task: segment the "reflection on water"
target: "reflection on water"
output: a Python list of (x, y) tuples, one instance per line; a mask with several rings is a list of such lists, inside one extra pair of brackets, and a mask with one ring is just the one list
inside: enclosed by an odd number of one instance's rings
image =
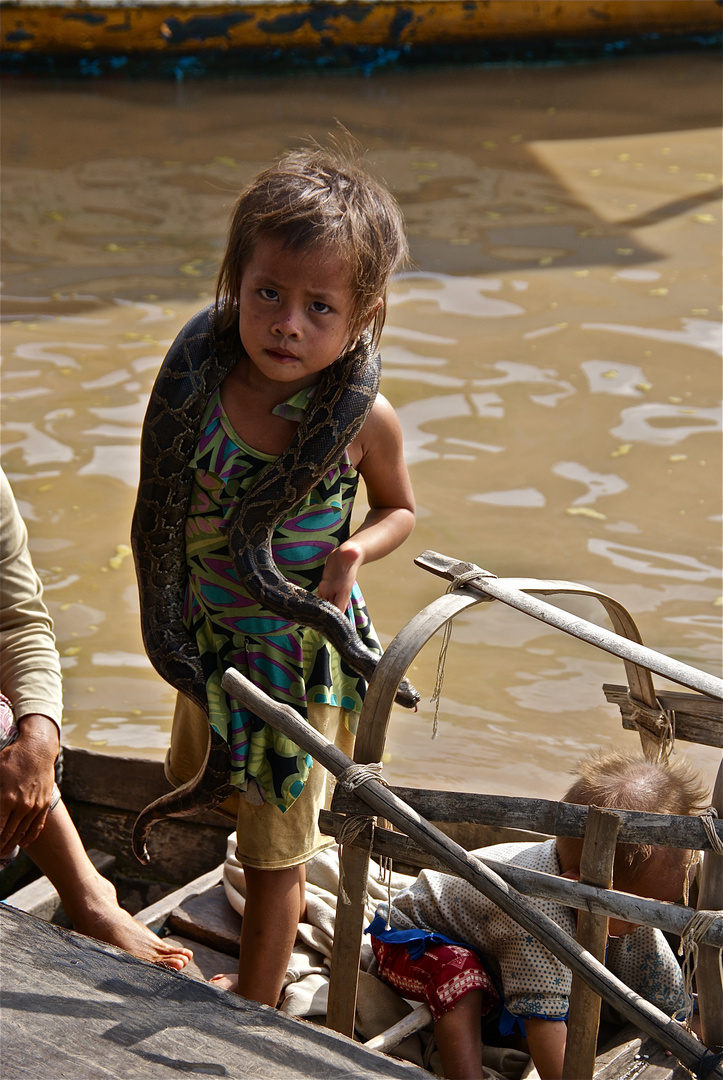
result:
[[(395, 283), (383, 343), (384, 391), (398, 410), (419, 507), (418, 529), (398, 553), (363, 570), (362, 584), (384, 643), (445, 585), (412, 565), (414, 556), (428, 547), (503, 575), (579, 580), (614, 596), (630, 609), (648, 645), (719, 675), (721, 664), (720, 272), (718, 72), (711, 57), (670, 56), (571, 67), (420, 72), (171, 86), (167, 83), (7, 84), (3, 104), (4, 289), (2, 462), (14, 485), (57, 629), (64, 670), (68, 741), (160, 756), (167, 741), (174, 694), (154, 674), (143, 653), (128, 533), (137, 477), (139, 428), (155, 372), (181, 325), (210, 298), (230, 204), (238, 187), (285, 147), (307, 135), (323, 139), (337, 117), (359, 138), (403, 205), (415, 264)], [(394, 710), (386, 772), (393, 781), (554, 796), (566, 782), (559, 777), (590, 745), (636, 745), (601, 692), (601, 683), (625, 681), (621, 663), (497, 603), (465, 611), (455, 622), (442, 699), (439, 739), (430, 741), (438, 642), (427, 644), (409, 673), (424, 695), (417, 714)], [(595, 600), (567, 597), (566, 607), (593, 621), (605, 621)], [(693, 746), (689, 752), (711, 777), (719, 753)]]

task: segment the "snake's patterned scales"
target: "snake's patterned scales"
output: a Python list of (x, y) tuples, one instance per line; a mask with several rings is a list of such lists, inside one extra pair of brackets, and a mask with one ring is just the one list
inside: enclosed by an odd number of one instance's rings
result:
[[(194, 316), (173, 343), (157, 377), (146, 414), (141, 445), (141, 478), (132, 526), (132, 543), (138, 579), (144, 644), (153, 666), (166, 681), (197, 703), (207, 714), (206, 683), (196, 644), (183, 619), (186, 578), (185, 521), (194, 476), (188, 464), (195, 449), (208, 398), (242, 355), (236, 326), (221, 332), (213, 306)], [(274, 529), (337, 461), (359, 432), (373, 404), (380, 380), (380, 361), (361, 343), (323, 372), (315, 394), (290, 446), (260, 477), (240, 501), (229, 528), (229, 544), (240, 579), (251, 596), (270, 611), (321, 631), (355, 671), (369, 680), (379, 659), (362, 644), (349, 620), (335, 606), (285, 579), (274, 565), (271, 544)], [(230, 749), (212, 727), (205, 762), (194, 779), (151, 803), (139, 815), (133, 828), (133, 850), (141, 862), (148, 862), (147, 835), (154, 822), (166, 816), (185, 816), (215, 807), (235, 790), (230, 783)], [(402, 704), (412, 708), (420, 698), (416, 690), (404, 679), (396, 697)]]

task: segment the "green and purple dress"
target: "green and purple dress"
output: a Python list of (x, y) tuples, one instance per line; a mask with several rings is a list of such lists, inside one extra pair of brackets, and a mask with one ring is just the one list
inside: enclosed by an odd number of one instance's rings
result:
[[(353, 732), (366, 690), (366, 682), (345, 663), (335, 649), (318, 632), (267, 611), (248, 595), (237, 575), (228, 546), (228, 526), (239, 498), (275, 458), (249, 447), (235, 432), (224, 412), (217, 388), (208, 401), (191, 467), (194, 478), (185, 531), (188, 580), (185, 604), (185, 622), (197, 642), (206, 683), (210, 723), (230, 745), (232, 758), (231, 782), (244, 791), (255, 780), (265, 799), (286, 810), (301, 793), (313, 761), (307, 753), (228, 696), (220, 684), (225, 669), (234, 667), (276, 700), (291, 705), (306, 719), (308, 703), (328, 704), (346, 709), (348, 725)], [(351, 511), (358, 484), (358, 475), (346, 453), (275, 531), (271, 545), (276, 566), (289, 580), (311, 591), (317, 591), (328, 555), (349, 537)], [(382, 653), (360, 591), (355, 582), (347, 614), (367, 648)], [(313, 395), (313, 387), (298, 392), (273, 411), (286, 419), (300, 420)]]

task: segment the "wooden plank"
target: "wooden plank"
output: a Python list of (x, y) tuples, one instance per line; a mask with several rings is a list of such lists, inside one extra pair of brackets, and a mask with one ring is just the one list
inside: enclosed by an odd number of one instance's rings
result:
[(229, 827), (214, 828), (179, 819), (164, 819), (155, 826), (149, 837), (150, 865), (144, 868), (132, 854), (131, 837), (136, 812), (76, 802), (73, 798), (64, 799), (85, 846), (108, 851), (116, 855), (119, 867), (128, 870), (139, 879), (163, 879), (176, 884), (198, 876), (212, 869), (225, 858)]
[[(663, 709), (675, 711), (675, 739), (679, 740), (723, 748), (723, 711), (721, 703), (701, 695), (667, 691), (657, 692), (657, 697)], [(603, 684), (603, 691), (608, 702), (618, 705), (621, 713), (623, 727), (628, 730), (638, 730), (632, 721), (633, 706), (628, 696), (628, 687), (616, 684)], [(653, 724), (647, 726), (652, 733), (656, 732)]]
[(123, 952), (0, 905), (2, 999), (3, 1005), (2, 1080), (165, 1080), (180, 1073), (250, 1080), (370, 1078), (381, 1077), (429, 1080), (429, 1075), (412, 1065), (393, 1061), (335, 1033), (287, 1017), (275, 1010), (131, 956)]
[[(691, 909), (680, 905), (652, 900), (621, 892), (612, 892), (544, 873), (510, 865), (485, 856), (481, 861), (522, 894), (548, 899), (597, 914), (660, 928), (668, 933), (681, 937), (692, 916)], [(453, 873), (443, 860), (433, 858), (404, 834), (375, 828), (371, 854), (392, 859), (397, 863), (416, 865), (446, 873)], [(319, 819), (321, 831), (338, 837), (345, 816), (321, 810)], [(723, 918), (719, 915), (702, 939), (714, 949), (723, 948)], [(368, 827), (351, 844), (369, 851), (370, 833)]]
[[(707, 1051), (696, 1038), (657, 1008), (639, 996), (591, 957), (552, 920), (530, 906), (496, 874), (433, 827), (376, 779), (364, 779), (358, 791), (374, 814), (383, 817), (427, 848), (513, 918), (573, 971), (583, 976), (598, 993), (624, 1016), (656, 1039), (690, 1069), (697, 1072)], [(228, 669), (222, 679), (223, 687), (246, 706), (309, 753), (342, 782), (355, 765), (341, 750), (318, 733), (289, 706), (278, 703), (266, 695), (237, 671)], [(715, 1062), (707, 1075), (723, 1078), (723, 1064)]]
[[(110, 807), (138, 813), (152, 801), (171, 790), (171, 786), (165, 776), (163, 762), (152, 759), (111, 754), (64, 745), (62, 788), (64, 798), (99, 806)], [(191, 816), (185, 820), (231, 831), (233, 823), (224, 824), (224, 818), (212, 812)]]
[[(562, 1076), (564, 1080), (592, 1080), (595, 1064), (601, 1001), (599, 996), (577, 974), (573, 974), (570, 998), (568, 1028)], [(585, 884), (610, 890), (613, 880), (613, 865), (620, 819), (614, 811), (590, 806), (580, 862), (580, 880)], [(577, 919), (577, 942), (600, 962), (604, 963), (607, 943), (608, 919), (582, 910)]]
[[(452, 581), (460, 575), (461, 569), (479, 574), (479, 581), (469, 581), (463, 586), (469, 593), (498, 600), (526, 614), (622, 659), (624, 663), (629, 684), (636, 698), (654, 707), (655, 697), (651, 676), (652, 672), (719, 700), (723, 700), (723, 680), (702, 670), (687, 665), (643, 645), (637, 628), (628, 611), (616, 599), (574, 582), (525, 578), (501, 578), (472, 564), (462, 564), (451, 558), (433, 551), (425, 551), (413, 561), (421, 567)], [(601, 602), (613, 624), (614, 632), (574, 615), (555, 605), (539, 599), (539, 595), (572, 594), (591, 596)], [(644, 733), (640, 734), (644, 742), (649, 737)]]
[(238, 957), (242, 920), (240, 915), (232, 908), (227, 899), (223, 885), (220, 884), (188, 899), (171, 911), (168, 918), (168, 925), (171, 930), (231, 956)]
[(652, 1039), (642, 1037), (638, 1034), (598, 1057), (595, 1065), (594, 1080), (621, 1080), (624, 1076), (628, 1080), (684, 1080), (690, 1080), (690, 1074), (672, 1058), (665, 1053)]
[[(532, 830), (549, 835), (583, 837), (589, 808), (548, 800), (400, 787), (388, 789), (428, 820), (437, 822), (462, 821), (497, 825), (502, 819), (508, 827)], [(702, 824), (697, 817), (651, 814), (635, 811), (619, 811), (621, 826), (619, 841), (656, 844), (664, 846), (710, 850), (711, 844)], [(367, 811), (361, 798), (337, 786), (332, 804), (332, 810), (353, 814), (363, 814)], [(716, 822), (715, 829), (723, 842), (723, 819)]]
[(139, 911), (134, 917), (156, 933), (161, 929), (167, 918), (173, 910), (181, 905), (184, 901), (218, 885), (223, 875), (223, 863), (211, 871), (195, 879), (156, 902)]

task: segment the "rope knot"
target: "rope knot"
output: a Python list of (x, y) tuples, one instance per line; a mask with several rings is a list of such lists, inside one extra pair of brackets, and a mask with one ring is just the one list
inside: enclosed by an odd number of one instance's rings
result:
[(382, 775), (382, 762), (375, 763), (353, 763), (340, 773), (336, 782), (346, 791), (351, 793), (358, 787), (369, 780), (376, 780), (388, 787), (389, 785)]
[(710, 927), (720, 918), (723, 913), (719, 911), (700, 910), (695, 912), (685, 927), (681, 938), (677, 954), (683, 958), (681, 966), (684, 981), (685, 1009), (684, 1025), (689, 1032), (694, 1009), (693, 984), (698, 959), (699, 944)]
[(652, 707), (637, 699), (628, 691), (627, 697), (632, 709), (630, 719), (636, 729), (655, 736), (658, 740), (656, 763), (668, 764), (670, 757), (674, 752), (675, 740), (675, 713), (673, 709), (665, 710), (656, 697), (656, 706)]

